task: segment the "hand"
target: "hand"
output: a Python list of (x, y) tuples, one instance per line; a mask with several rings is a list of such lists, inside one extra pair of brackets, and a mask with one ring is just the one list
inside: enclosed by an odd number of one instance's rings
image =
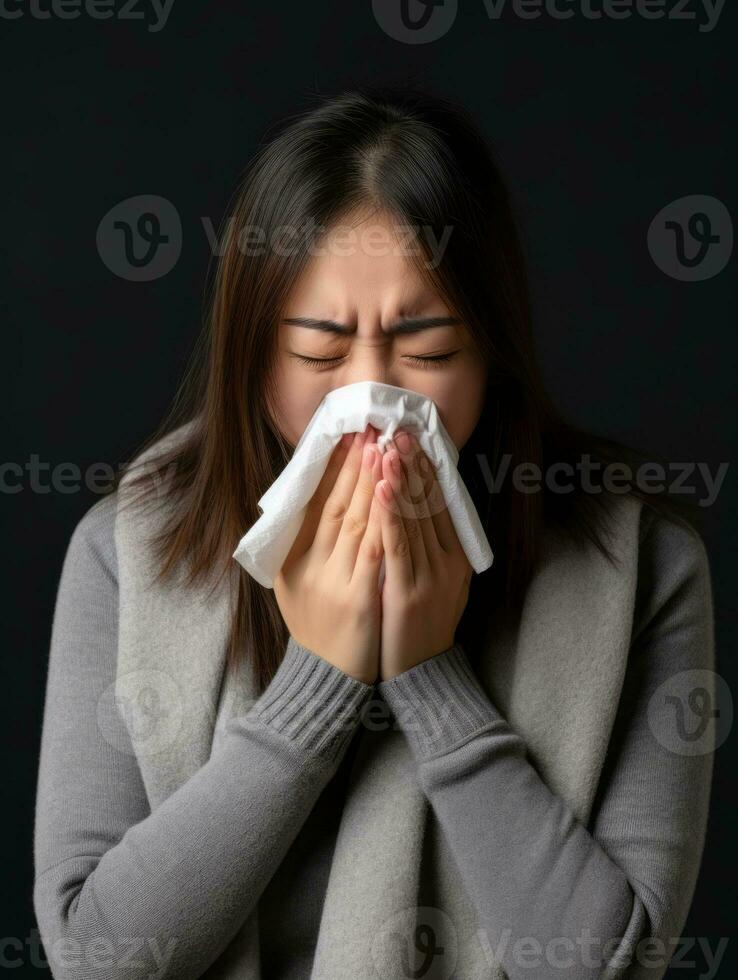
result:
[(296, 641), (355, 678), (372, 685), (378, 676), (381, 615), (381, 603), (378, 580), (383, 551), (380, 518), (381, 505), (375, 495), (375, 486), (381, 476), (381, 456), (375, 445), (369, 451), (370, 464), (362, 463), (362, 449), (376, 443), (377, 431), (371, 425), (366, 432), (345, 435), (335, 448), (318, 487), (307, 507), (303, 524), (274, 583), (276, 598), (289, 632)]
[[(385, 560), (385, 578), (381, 594), (382, 603), (380, 677), (386, 680), (453, 646), (456, 628), (467, 603), (473, 570), (459, 541), (432, 464), (412, 433), (397, 433), (394, 441), (388, 443), (382, 461), (382, 477), (375, 492), (381, 503), (381, 529)], [(389, 497), (382, 493), (387, 486)]]

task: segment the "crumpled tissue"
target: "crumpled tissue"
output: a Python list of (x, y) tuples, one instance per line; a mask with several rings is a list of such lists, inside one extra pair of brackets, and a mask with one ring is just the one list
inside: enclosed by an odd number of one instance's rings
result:
[[(378, 382), (364, 381), (333, 389), (322, 400), (299, 440), (289, 463), (258, 501), (261, 515), (239, 542), (233, 556), (260, 585), (270, 589), (292, 546), (304, 519), (307, 505), (318, 487), (332, 452), (344, 433), (362, 431), (370, 424), (379, 430), (377, 445), (382, 453), (397, 430), (403, 428), (413, 432), (424, 451), (436, 468), (437, 479), (459, 540), (474, 571), (478, 573), (492, 566), (493, 554), (475, 507), (457, 468), (459, 452), (442, 423), (433, 400), (415, 391)], [(379, 577), (380, 587), (384, 577), (384, 558)]]

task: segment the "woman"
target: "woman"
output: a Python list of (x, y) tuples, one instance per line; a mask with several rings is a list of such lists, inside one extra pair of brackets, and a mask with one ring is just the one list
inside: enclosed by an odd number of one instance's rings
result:
[[(543, 391), (534, 360), (524, 265), (506, 190), (485, 143), (463, 110), (427, 94), (364, 90), (343, 94), (288, 122), (254, 158), (233, 205), (212, 291), (206, 337), (182, 399), (108, 497), (91, 508), (75, 528), (62, 571), (53, 628), (37, 800), (34, 905), (48, 957), (59, 977), (443, 977), (661, 977), (690, 907), (704, 842), (712, 768), (710, 721), (679, 739), (697, 675), (708, 697), (713, 659), (709, 569), (701, 540), (663, 504), (635, 489), (624, 495), (567, 481), (584, 453), (602, 464), (618, 458), (617, 447), (582, 436), (561, 421)], [(259, 515), (257, 500), (279, 473), (323, 397), (335, 387), (371, 379), (421, 392), (435, 402), (496, 555), (492, 569), (472, 577), (427, 460), (411, 436), (378, 453), (373, 427), (338, 444), (273, 591), (259, 586), (231, 559), (236, 543)], [(552, 477), (531, 488), (531, 466)], [(376, 589), (382, 555), (387, 577)]]

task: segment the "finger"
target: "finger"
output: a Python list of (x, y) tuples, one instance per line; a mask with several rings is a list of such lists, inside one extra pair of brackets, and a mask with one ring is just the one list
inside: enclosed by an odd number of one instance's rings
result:
[(319, 560), (327, 561), (333, 551), (358, 478), (365, 433), (356, 433), (330, 490), (323, 504), (315, 532), (312, 547), (314, 553)]
[(412, 475), (413, 494), (417, 516), (424, 541), (426, 554), (431, 565), (439, 564), (443, 559), (443, 552), (436, 531), (434, 516), (439, 507), (446, 507), (445, 500), (438, 484), (434, 483), (435, 471), (432, 463), (422, 448), (415, 434), (408, 433), (411, 441), (410, 468)]
[(392, 485), (388, 479), (384, 478), (378, 482), (376, 490), (380, 504), (380, 511), (383, 549), (385, 558), (385, 580), (383, 588), (392, 590), (399, 589), (407, 593), (415, 582), (415, 576), (411, 552), (404, 521), (397, 504)]
[(399, 496), (402, 512), (416, 576), (430, 566), (433, 553), (434, 541), (430, 539), (425, 525), (429, 519), (425, 515), (422, 480), (414, 461), (418, 446), (413, 442), (408, 433), (400, 433), (394, 443), (399, 452), (401, 463), (400, 489), (395, 491), (395, 496)]
[(425, 488), (425, 506), (434, 531), (434, 555), (442, 560), (444, 553), (449, 554), (456, 550), (462, 550), (448, 507), (446, 500), (437, 477), (437, 469), (418, 443), (419, 452), (417, 458), (417, 467)]
[(319, 484), (306, 507), (305, 516), (289, 554), (290, 558), (303, 553), (313, 544), (323, 508), (350, 451), (355, 433), (348, 433), (343, 435), (336, 445), (329, 459)]
[(353, 575), (360, 547), (366, 532), (375, 485), (381, 476), (381, 454), (376, 446), (377, 438), (377, 431), (370, 428), (365, 440), (360, 469), (352, 497), (340, 529), (331, 559), (340, 564), (345, 575), (350, 579)]
[(352, 579), (359, 587), (374, 592), (378, 591), (379, 568), (384, 554), (382, 538), (381, 517), (381, 504), (373, 492), (369, 513), (367, 528), (361, 543)]

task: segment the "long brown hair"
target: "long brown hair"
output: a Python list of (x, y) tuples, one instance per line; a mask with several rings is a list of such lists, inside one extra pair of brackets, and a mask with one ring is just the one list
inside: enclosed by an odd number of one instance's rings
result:
[[(423, 90), (363, 87), (321, 101), (308, 111), (284, 120), (246, 168), (220, 230), (222, 250), (206, 300), (205, 324), (188, 371), (167, 417), (135, 455), (145, 452), (168, 435), (142, 473), (131, 477), (132, 505), (167, 503), (168, 516), (154, 542), (162, 580), (183, 563), (188, 581), (217, 584), (228, 574), (237, 590), (227, 661), (229, 669), (249, 655), (258, 689), (263, 690), (279, 664), (289, 635), (272, 590), (260, 586), (231, 558), (237, 542), (259, 517), (257, 502), (288, 461), (292, 450), (273, 423), (267, 407), (277, 326), (290, 289), (308, 259), (315, 228), (323, 229), (358, 208), (387, 212), (414, 228), (432, 229), (437, 242), (451, 226), (440, 261), (434, 268), (428, 236), (420, 235), (417, 266), (470, 331), (490, 369), (486, 398), (479, 422), (460, 454), (459, 471), (471, 494), (497, 557), (491, 569), (475, 578), (459, 633), (471, 644), (484, 617), (495, 604), (512, 613), (518, 610), (538, 557), (542, 531), (549, 522), (561, 524), (576, 542), (591, 541), (607, 555), (607, 494), (520, 492), (507, 480), (498, 492), (490, 492), (479, 460), (484, 459), (493, 474), (506, 453), (511, 465), (573, 460), (584, 448), (602, 459), (623, 457), (620, 448), (577, 432), (560, 418), (544, 390), (534, 356), (525, 261), (507, 190), (487, 143), (463, 107)], [(272, 241), (279, 227), (309, 230), (288, 248), (253, 248), (254, 242)], [(114, 491), (131, 463), (116, 476)]]

